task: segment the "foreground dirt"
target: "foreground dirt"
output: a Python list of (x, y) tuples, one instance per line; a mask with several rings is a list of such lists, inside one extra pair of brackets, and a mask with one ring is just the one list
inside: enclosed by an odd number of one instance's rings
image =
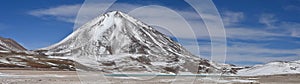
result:
[[(83, 83), (84, 84), (88, 83), (91, 84), (172, 84), (191, 84), (191, 81), (194, 81), (194, 84), (208, 84), (212, 83), (223, 84), (299, 84), (300, 82), (300, 75), (295, 74), (293, 75), (280, 75), (268, 76), (248, 77), (222, 77), (219, 79), (220, 80), (207, 77), (200, 77), (182, 76), (178, 77), (170, 76), (146, 77), (114, 77), (108, 76), (98, 75), (94, 73), (86, 74), (77, 73), (76, 71), (38, 71), (32, 70), (10, 69), (11, 70), (4, 69), (0, 69), (0, 84), (79, 84)], [(80, 76), (77, 75), (80, 74)], [(178, 79), (176, 80), (173, 79)]]
[(276, 75), (268, 76), (264, 76), (248, 77), (239, 77), (242, 79), (250, 79), (259, 81), (261, 84), (300, 84), (300, 74), (284, 74), (280, 75)]

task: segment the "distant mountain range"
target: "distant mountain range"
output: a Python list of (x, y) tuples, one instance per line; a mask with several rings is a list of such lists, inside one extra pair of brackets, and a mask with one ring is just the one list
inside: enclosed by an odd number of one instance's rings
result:
[(260, 65), (256, 65), (252, 67), (240, 70), (239, 70), (237, 74), (241, 76), (249, 76), (266, 75), (283, 74), (300, 74), (300, 61), (277, 61), (275, 62), (271, 62), (266, 64)]
[(26, 49), (15, 41), (11, 39), (7, 38), (0, 37), (0, 51), (25, 51)]
[(11, 39), (0, 37), (0, 67), (5, 68), (16, 68), (33, 69), (52, 70), (75, 70), (74, 66), (73, 68), (75, 62), (71, 60), (63, 59), (49, 58), (46, 56), (37, 52), (29, 51), (23, 47), (15, 41)]

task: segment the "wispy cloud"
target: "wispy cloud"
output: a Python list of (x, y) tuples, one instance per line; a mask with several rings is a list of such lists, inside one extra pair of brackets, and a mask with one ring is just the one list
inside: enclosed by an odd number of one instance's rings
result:
[(256, 29), (249, 27), (230, 27), (232, 28), (228, 28), (226, 29), (227, 33), (227, 38), (235, 39), (250, 40), (272, 40), (271, 36), (272, 37), (284, 36), (288, 36), (288, 35), (280, 33), (277, 33), (269, 31), (262, 29)]
[(40, 9), (29, 11), (28, 14), (39, 17), (43, 18), (52, 17), (53, 17), (58, 20), (69, 22), (74, 22), (74, 20), (76, 16), (76, 14), (81, 6), (82, 5), (76, 4), (74, 5), (64, 5), (56, 7), (49, 8), (45, 9)]
[(298, 5), (299, 6), (295, 5), (287, 5), (289, 6), (285, 6), (284, 9), (290, 11), (296, 11), (300, 12), (300, 6)]
[(274, 24), (275, 23), (278, 21), (276, 17), (274, 16), (276, 15), (270, 14), (262, 14), (259, 19), (259, 22), (265, 25), (269, 28), (274, 28), (275, 27)]
[(292, 37), (298, 37), (299, 39), (300, 35), (300, 23), (294, 22), (288, 22), (284, 21), (280, 23), (279, 24), (276, 28), (283, 31), (280, 31), (287, 34), (288, 34)]
[(230, 26), (235, 25), (242, 21), (245, 17), (243, 12), (236, 12), (230, 11), (226, 11), (222, 13), (223, 17), (222, 19), (224, 23), (225, 26)]
[(300, 31), (299, 33), (300, 29), (294, 29), (293, 31), (292, 29), (291, 36), (295, 37), (299, 37), (300, 39)]
[(42, 16), (57, 16), (66, 17), (75, 16), (77, 12), (81, 5), (77, 4), (75, 5), (64, 5), (56, 7), (45, 9), (41, 9), (30, 11), (29, 14), (32, 15), (41, 17)]
[(237, 44), (228, 47), (228, 55), (226, 61), (231, 62), (244, 62), (242, 61), (251, 62), (259, 62), (264, 63), (272, 61), (288, 61), (299, 60), (300, 58), (300, 53), (298, 52), (300, 49), (272, 49), (266, 48), (262, 46), (258, 46), (257, 44), (251, 45), (250, 43), (250, 45), (246, 43), (245, 45), (245, 43), (241, 45)]

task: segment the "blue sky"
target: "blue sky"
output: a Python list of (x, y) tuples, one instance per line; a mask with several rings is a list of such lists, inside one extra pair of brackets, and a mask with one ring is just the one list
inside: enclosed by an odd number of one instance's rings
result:
[[(228, 50), (226, 62), (239, 65), (248, 65), (259, 64), (271, 61), (281, 60), (285, 61), (296, 60), (300, 60), (300, 4), (300, 0), (251, 0), (246, 1), (234, 0), (213, 0), (213, 1), (222, 17), (226, 30)], [(68, 35), (73, 32), (74, 20), (81, 5), (84, 1), (82, 0), (28, 0), (24, 1), (16, 0), (4, 0), (5, 3), (1, 3), (0, 8), (1, 11), (0, 16), (0, 36), (8, 38), (13, 38), (24, 46), (29, 49), (36, 49), (46, 47), (59, 41)], [(191, 7), (186, 3), (180, 0), (164, 0), (163, 2), (160, 0), (148, 0), (144, 1), (138, 0), (122, 0), (115, 2), (118, 4), (112, 6), (111, 10), (121, 10), (127, 13), (134, 8), (146, 5), (158, 5), (166, 7), (179, 12), (189, 23), (202, 22), (196, 14), (192, 7)], [(205, 37), (208, 32), (204, 29), (199, 31), (195, 28), (197, 39), (200, 45), (190, 44), (191, 39), (183, 33), (180, 37), (175, 38), (183, 40), (180, 43), (190, 50), (191, 52), (198, 51), (188, 47), (195, 46), (200, 46), (200, 55), (205, 58), (209, 59), (210, 51), (210, 39)], [(132, 14), (133, 17), (147, 16), (147, 14), (142, 15)], [(196, 24), (191, 27), (201, 27), (201, 24)], [(148, 10), (152, 10), (155, 12), (161, 12), (151, 8)], [(152, 13), (156, 15), (160, 13)], [(168, 19), (170, 18), (166, 17), (164, 18)]]

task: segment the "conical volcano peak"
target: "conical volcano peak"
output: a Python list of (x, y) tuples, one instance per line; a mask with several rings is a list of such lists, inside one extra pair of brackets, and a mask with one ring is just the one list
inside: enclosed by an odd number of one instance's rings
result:
[[(198, 72), (198, 66), (199, 60), (209, 64), (208, 62), (200, 58), (200, 59), (193, 55), (178, 43), (170, 39), (170, 38), (144, 23), (126, 14), (119, 11), (113, 11), (102, 15), (94, 19), (82, 26), (67, 37), (63, 40), (58, 43), (51, 46), (43, 49), (46, 55), (59, 56), (71, 56), (75, 57), (78, 62), (90, 67), (96, 67), (102, 70), (112, 72), (110, 71), (130, 71), (132, 70), (137, 71), (164, 72), (171, 72), (176, 73), (179, 71), (191, 71)], [(218, 71), (215, 66), (214, 68), (210, 68), (214, 71)], [(207, 65), (206, 68), (200, 68), (205, 69), (211, 65)], [(119, 70), (115, 70), (115, 68), (121, 69)], [(99, 67), (99, 62), (101, 66)]]

